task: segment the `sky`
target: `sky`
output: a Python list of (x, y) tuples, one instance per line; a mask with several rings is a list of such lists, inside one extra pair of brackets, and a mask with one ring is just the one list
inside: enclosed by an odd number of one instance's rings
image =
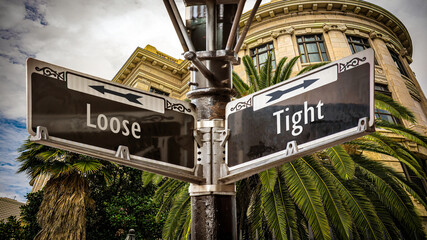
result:
[[(26, 202), (25, 195), (32, 190), (25, 173), (15, 174), (20, 164), (15, 160), (18, 155), (17, 149), (28, 136), (25, 126), (26, 116), (26, 59), (30, 57), (106, 79), (111, 80), (138, 46), (143, 48), (148, 44), (153, 45), (159, 50), (176, 58), (183, 58), (181, 46), (162, 2), (158, 0), (111, 0), (99, 1), (77, 0), (0, 0), (0, 197), (8, 197), (22, 202)], [(372, 0), (368, 1), (383, 7), (400, 19), (407, 28), (412, 38), (414, 49), (412, 68), (425, 93), (427, 89), (427, 70), (423, 57), (427, 55), (427, 30), (427, 0)], [(254, 0), (248, 0), (244, 9), (248, 10), (253, 7)], [(184, 7), (182, 0), (176, 0), (182, 13)], [(263, 4), (270, 0), (263, 0)]]

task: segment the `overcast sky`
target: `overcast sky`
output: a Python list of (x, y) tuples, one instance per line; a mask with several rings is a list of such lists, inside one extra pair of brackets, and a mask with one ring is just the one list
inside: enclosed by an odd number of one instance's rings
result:
[[(25, 196), (31, 189), (24, 174), (15, 174), (19, 164), (14, 160), (18, 154), (16, 150), (28, 136), (25, 127), (26, 102), (25, 97), (25, 62), (28, 57), (34, 58), (110, 80), (117, 73), (136, 47), (144, 47), (149, 44), (174, 57), (181, 58), (182, 49), (162, 2), (158, 0), (111, 0), (99, 1), (77, 0), (0, 0), (0, 165), (0, 197), (9, 197), (24, 202)], [(424, 62), (427, 54), (427, 48), (425, 42), (427, 38), (427, 0), (370, 0), (374, 3), (388, 10), (401, 20), (408, 29), (414, 44), (413, 64), (411, 66), (426, 93), (427, 87), (427, 69)], [(254, 1), (247, 0), (246, 9), (252, 8)], [(177, 2), (183, 10), (182, 0)]]

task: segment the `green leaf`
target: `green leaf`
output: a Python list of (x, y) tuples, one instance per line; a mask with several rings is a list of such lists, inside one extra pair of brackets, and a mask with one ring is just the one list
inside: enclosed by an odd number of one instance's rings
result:
[(355, 169), (355, 166), (353, 161), (349, 154), (346, 151), (341, 145), (339, 145), (326, 149), (326, 152), (330, 159), (332, 163), (332, 165), (340, 176), (341, 177), (346, 180), (353, 178)]
[(294, 67), (297, 61), (300, 56), (297, 56), (293, 58), (285, 65), (281, 75), (280, 76), (278, 80), (278, 82), (282, 82), (289, 79), (291, 75), (293, 67)]
[(331, 239), (330, 231), (328, 222), (323, 207), (320, 195), (316, 188), (313, 184), (313, 179), (308, 175), (304, 174), (304, 173), (299, 166), (301, 164), (297, 159), (296, 161), (284, 164), (281, 168), (282, 173), (291, 194), (295, 202), (303, 212), (312, 228), (314, 235), (316, 239)]
[(375, 123), (376, 127), (377, 127), (391, 131), (401, 136), (418, 144), (422, 146), (427, 148), (427, 138), (412, 130), (404, 127), (404, 126), (398, 124), (394, 124), (386, 121), (383, 121), (376, 119)]
[(387, 111), (393, 115), (394, 116), (398, 118), (407, 120), (413, 123), (417, 122), (416, 121), (414, 114), (408, 110), (408, 109), (392, 99), (391, 97), (375, 92), (375, 108), (381, 109)]
[[(374, 209), (372, 205), (364, 194), (362, 190), (353, 184), (349, 181), (346, 182), (350, 185), (348, 186), (345, 186), (336, 176), (329, 171), (326, 168), (324, 172), (328, 174), (330, 179), (332, 180), (343, 200), (348, 207), (355, 224), (362, 232), (366, 231), (374, 239), (383, 239), (382, 232), (379, 226), (379, 220), (375, 213)], [(348, 187), (352, 185), (352, 189)]]
[(305, 73), (315, 69), (323, 66), (330, 63), (328, 60), (327, 62), (323, 62), (312, 64), (303, 68), (297, 75), (297, 76)]
[(249, 79), (254, 91), (259, 91), (260, 89), (260, 88), (258, 84), (260, 81), (258, 73), (256, 68), (253, 62), (252, 58), (251, 58), (248, 56), (244, 56), (242, 59), (243, 63), (245, 67), (246, 72), (249, 77)]
[(283, 57), (279, 62), (276, 68), (276, 70), (272, 79), (271, 80), (270, 86), (271, 85), (273, 85), (278, 83), (279, 82), (279, 78), (281, 74), (285, 63), (288, 58), (287, 57)]
[[(422, 228), (421, 223), (418, 218), (417, 214), (414, 212), (414, 208), (409, 197), (402, 199), (406, 195), (397, 192), (399, 188), (396, 186), (391, 186), (392, 179), (384, 175), (388, 181), (387, 182), (379, 176), (378, 177), (378, 172), (375, 174), (362, 166), (363, 165), (358, 164), (357, 166), (361, 173), (364, 175), (375, 185), (378, 196), (382, 203), (392, 212), (393, 216), (403, 223), (408, 227), (411, 228), (411, 232), (415, 232)], [(365, 159), (363, 162), (367, 162)]]
[(272, 168), (265, 171), (259, 173), (260, 179), (263, 186), (264, 191), (271, 192), (275, 189), (274, 188), (276, 182), (277, 176), (277, 172), (275, 168)]
[(279, 240), (283, 239), (287, 239), (286, 229), (287, 229), (286, 219), (285, 215), (284, 208), (276, 191), (262, 191), (262, 201), (265, 214), (268, 224), (272, 232), (274, 232), (275, 238)]
[(249, 87), (234, 71), (233, 74), (233, 85), (236, 90), (238, 94), (238, 97), (242, 97), (248, 95), (249, 93), (250, 88)]
[(343, 205), (340, 197), (333, 182), (328, 175), (325, 168), (319, 164), (311, 157), (305, 157), (300, 159), (304, 164), (303, 170), (308, 172), (306, 173), (311, 176), (315, 179), (314, 182), (316, 186), (322, 197), (322, 200), (325, 207), (326, 212), (329, 218), (332, 225), (336, 230), (340, 239), (349, 239), (349, 229), (351, 224), (351, 220), (348, 213), (345, 209)]

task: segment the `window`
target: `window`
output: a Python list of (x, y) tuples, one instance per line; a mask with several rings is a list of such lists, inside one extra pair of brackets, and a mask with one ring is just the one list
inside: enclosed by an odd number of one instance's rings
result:
[[(409, 181), (413, 183), (419, 187), (422, 190), (427, 193), (427, 182), (423, 179), (419, 178), (412, 170), (403, 163), (401, 163), (402, 168), (407, 179)], [(422, 159), (421, 160), (421, 166), (425, 172), (426, 166), (426, 161)]]
[[(393, 116), (390, 112), (380, 109), (375, 108), (375, 118), (381, 120), (391, 122), (389, 123), (399, 124), (401, 123), (399, 119)], [(375, 83), (374, 90), (375, 88), (375, 91), (384, 95), (391, 97), (392, 93), (389, 90), (387, 86), (387, 85)]]
[(389, 51), (394, 62), (397, 68), (401, 74), (409, 78), (409, 77), (401, 61), (400, 60), (399, 56), (394, 51), (389, 49)]
[(328, 61), (328, 56), (327, 56), (322, 34), (319, 34), (315, 35), (309, 35), (297, 36), (297, 41), (302, 63), (310, 63)]
[(152, 87), (150, 87), (150, 92), (152, 92), (157, 94), (166, 95), (164, 96), (169, 96), (169, 93), (163, 91)]
[(364, 50), (370, 48), (370, 46), (368, 40), (369, 39), (359, 37), (351, 36), (347, 36), (347, 39), (351, 49), (352, 53), (354, 54), (356, 53)]
[(391, 93), (388, 88), (387, 85), (375, 83), (374, 90), (377, 92), (388, 96), (391, 97)]
[(259, 70), (264, 66), (266, 61), (267, 61), (268, 56), (271, 52), (272, 56), (272, 66), (274, 70), (276, 66), (275, 59), (273, 43), (271, 41), (270, 43), (264, 44), (250, 50), (250, 55), (255, 65), (258, 69)]

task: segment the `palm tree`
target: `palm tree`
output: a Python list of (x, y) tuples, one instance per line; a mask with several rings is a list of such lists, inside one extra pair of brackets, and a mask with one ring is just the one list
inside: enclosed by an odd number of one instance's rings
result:
[[(316, 239), (403, 239), (425, 239), (420, 219), (411, 200), (411, 195), (427, 209), (425, 193), (393, 170), (367, 157), (370, 152), (385, 154), (399, 160), (422, 178), (426, 177), (418, 157), (401, 143), (381, 132), (376, 132), (361, 138), (287, 163), (277, 168), (273, 168), (237, 182), (237, 195), (238, 223), (242, 239), (308, 239), (311, 234)], [(164, 199), (160, 215), (169, 210), (163, 233), (164, 239), (186, 239), (189, 233), (190, 221), (188, 185), (176, 180), (166, 179), (155, 194), (157, 199)], [(248, 55), (242, 58), (250, 84), (245, 83), (237, 74), (233, 74), (234, 85), (239, 97), (249, 94), (288, 79), (298, 58), (294, 57), (286, 64), (287, 58), (282, 58), (273, 74), (271, 55), (259, 73)], [(427, 148), (427, 138), (401, 126), (381, 121), (376, 121), (377, 126), (404, 139), (409, 140)], [(387, 96), (376, 94), (376, 107), (386, 110), (400, 118), (414, 122), (414, 115)], [(297, 74), (304, 73), (325, 63), (305, 68)], [(153, 174), (146, 174), (145, 182), (156, 179)]]
[(85, 156), (37, 144), (28, 140), (17, 150), (21, 153), (17, 160), (22, 163), (18, 172), (25, 172), (33, 180), (42, 175), (51, 176), (44, 188), (44, 196), (37, 217), (38, 222), (42, 229), (36, 236), (35, 239), (85, 239), (86, 229), (86, 209), (94, 204), (93, 200), (89, 196), (90, 191), (86, 176), (99, 171), (104, 172), (104, 176), (108, 179), (108, 174), (103, 171), (103, 163), (95, 159)]

